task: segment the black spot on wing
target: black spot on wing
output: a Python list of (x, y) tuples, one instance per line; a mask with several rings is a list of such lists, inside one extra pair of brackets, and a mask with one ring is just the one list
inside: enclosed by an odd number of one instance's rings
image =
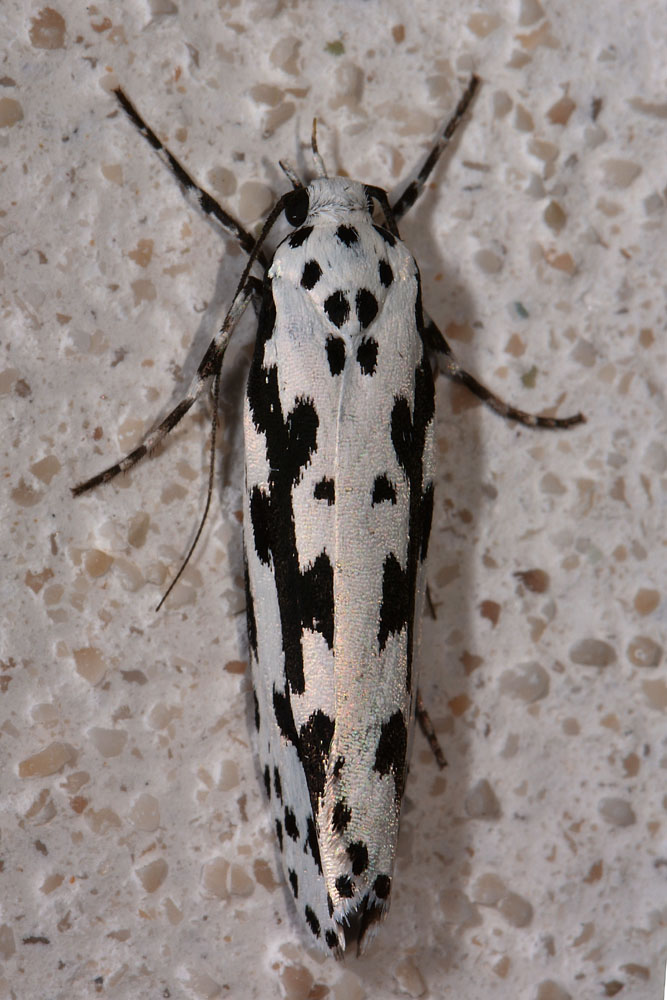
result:
[(352, 871), (354, 875), (359, 876), (368, 868), (369, 858), (367, 846), (363, 841), (356, 841), (349, 844), (347, 848), (347, 853), (352, 865)]
[(298, 737), (292, 711), (291, 702), (288, 692), (280, 692), (274, 686), (273, 699), (274, 715), (279, 729), (283, 737), (289, 742), (299, 749)]
[(415, 321), (417, 329), (422, 340), (424, 340), (425, 330), (423, 315), (422, 297), (421, 280), (419, 271), (417, 270), (416, 278), (417, 286), (417, 290), (415, 302)]
[(334, 777), (339, 777), (345, 763), (345, 757), (340, 754), (337, 758), (333, 768), (333, 773)]
[(344, 293), (339, 290), (331, 294), (324, 302), (324, 310), (331, 323), (339, 329), (342, 327), (349, 317), (350, 309), (349, 303)]
[(274, 766), (274, 785), (275, 793), (279, 801), (282, 803), (283, 799), (281, 778), (277, 767)]
[(294, 870), (290, 869), (288, 871), (288, 876), (291, 888), (295, 899), (297, 899), (299, 894), (298, 885), (298, 878), (297, 874)]
[(338, 948), (339, 946), (338, 938), (335, 932), (331, 930), (327, 930), (325, 934), (325, 938), (326, 942), (330, 949), (334, 950)]
[(391, 889), (391, 878), (385, 874), (381, 874), (376, 877), (373, 885), (373, 889), (377, 897), (381, 899), (385, 899), (389, 896)]
[(359, 239), (357, 230), (353, 226), (340, 225), (336, 231), (336, 236), (340, 242), (349, 247), (358, 242)]
[(275, 824), (276, 830), (276, 834), (279, 845), (281, 852), (283, 851), (283, 830), (281, 821), (278, 819), (276, 819)]
[(355, 889), (354, 884), (348, 874), (342, 874), (336, 878), (335, 883), (336, 888), (340, 896), (344, 898), (350, 898), (354, 895)]
[(257, 698), (256, 693), (253, 689), (254, 716), (254, 721), (256, 730), (259, 731), (260, 725), (260, 716), (258, 699)]
[(326, 344), (327, 359), (330, 371), (333, 376), (340, 374), (343, 370), (345, 362), (345, 343), (342, 338), (331, 335), (327, 337)]
[(402, 712), (398, 710), (381, 726), (381, 732), (376, 751), (374, 770), (383, 776), (392, 773), (395, 781), (395, 793), (397, 801), (400, 801), (404, 789), (407, 744), (407, 730)]
[(374, 319), (378, 311), (378, 303), (375, 297), (371, 291), (365, 288), (359, 288), (356, 294), (355, 301), (356, 314), (362, 329), (365, 329)]
[(319, 844), (315, 824), (311, 815), (307, 822), (307, 829), (308, 831), (306, 843), (304, 850), (309, 849), (311, 854), (320, 874), (322, 874), (322, 868)]
[(273, 336), (275, 327), (276, 317), (276, 308), (272, 290), (272, 280), (267, 276), (264, 281), (262, 299), (258, 321), (256, 345), (256, 352), (258, 343), (261, 347), (262, 354), (265, 343)]
[(299, 831), (294, 812), (287, 806), (284, 809), (284, 827), (285, 831), (290, 838), (295, 841), (298, 841), (299, 837)]
[(335, 480), (325, 477), (315, 484), (313, 496), (318, 500), (325, 500), (330, 507), (335, 504)]
[(373, 227), (380, 236), (389, 246), (393, 247), (396, 243), (396, 239), (392, 233), (385, 229), (379, 226), (375, 225)]
[(272, 558), (280, 615), (282, 644), (285, 656), (285, 670), (290, 690), (297, 695), (304, 692), (303, 654), (301, 643), (302, 623), (298, 599), (300, 574), (292, 500), (292, 488), (299, 480), (312, 455), (317, 449), (318, 417), (312, 400), (303, 397), (295, 400), (292, 410), (284, 417), (279, 393), (277, 367), (264, 365), (264, 345), (257, 340), (247, 386), (247, 398), (257, 432), (265, 435), (269, 472), (267, 489), (253, 488), (250, 503), (251, 520), (258, 557), (266, 564)]
[(253, 598), (250, 586), (246, 554), (244, 551), (244, 576), (246, 607), (246, 615), (248, 636), (250, 648), (257, 659), (257, 632)]
[(267, 764), (264, 769), (263, 776), (264, 784), (266, 791), (267, 797), (270, 798), (271, 796), (271, 783), (270, 770)]
[(328, 912), (330, 917), (333, 917), (334, 909), (334, 905), (330, 893), (327, 893), (327, 906)]
[(291, 248), (300, 248), (310, 235), (313, 229), (313, 226), (305, 226), (289, 235), (287, 242)]
[(320, 937), (320, 924), (314, 912), (310, 906), (306, 905), (304, 912), (306, 921), (308, 924), (312, 932), (316, 937)]
[[(412, 677), (412, 661), (414, 650), (414, 634), (415, 596), (418, 565), (426, 552), (433, 508), (433, 497), (430, 483), (424, 490), (424, 453), (427, 431), (434, 414), (435, 399), (432, 373), (425, 352), (414, 374), (414, 400), (412, 409), (407, 399), (401, 396), (395, 398), (391, 419), (391, 438), (397, 460), (405, 472), (409, 485), (409, 536), (405, 578), (403, 583), (393, 567), (389, 567), (391, 575), (387, 580), (389, 598), (393, 600), (393, 608), (390, 600), (385, 625), (391, 631), (405, 612), (408, 629), (406, 689), (411, 691)], [(404, 582), (407, 605), (401, 606), (397, 595)]]
[(329, 649), (333, 649), (334, 629), (334, 595), (333, 568), (327, 552), (322, 552), (317, 557), (312, 566), (302, 571), (300, 585), (300, 602), (303, 627), (320, 632), (326, 640)]
[(334, 721), (318, 708), (300, 728), (300, 756), (310, 794), (313, 813), (317, 813), (320, 798), (323, 794), (324, 790), (328, 757), (334, 730)]
[(317, 260), (311, 259), (305, 264), (301, 279), (301, 286), (307, 290), (311, 290), (317, 283), (322, 275), (322, 270)]
[(434, 488), (432, 482), (427, 487), (423, 495), (422, 502), (422, 531), (420, 555), (420, 561), (423, 563), (427, 555), (432, 522), (434, 498)]
[(426, 430), (434, 414), (435, 408), (433, 380), (428, 361), (424, 357), (415, 371), (414, 417), (411, 415), (409, 402), (403, 397), (397, 397), (392, 412), (392, 441), (398, 459), (411, 480), (415, 480), (422, 470), (423, 454)]
[(397, 503), (396, 489), (385, 473), (375, 478), (372, 494), (372, 507), (386, 501), (390, 502), (393, 506)]
[(382, 597), (378, 635), (378, 643), (380, 651), (384, 650), (390, 634), (398, 634), (408, 624), (411, 602), (410, 583), (408, 572), (402, 568), (394, 553), (390, 553), (385, 559), (383, 567)]
[[(272, 526), (272, 513), (270, 496), (262, 491), (259, 486), (253, 486), (250, 496), (250, 520), (252, 525), (254, 545), (258, 559), (265, 565), (270, 565), (272, 544), (271, 532)], [(255, 627), (255, 653), (256, 651), (256, 625)]]
[(405, 470), (411, 482), (421, 478), (426, 430), (435, 412), (435, 391), (433, 385), (433, 376), (427, 360), (424, 355), (415, 372), (414, 419), (410, 410), (410, 405), (405, 397), (401, 396), (396, 397), (391, 416), (391, 437), (398, 460)]
[(361, 341), (357, 350), (357, 360), (364, 375), (372, 376), (375, 372), (377, 363), (378, 345), (376, 341), (370, 337), (364, 337)]
[(311, 400), (302, 398), (296, 401), (293, 409), (288, 415), (286, 424), (287, 432), (287, 454), (281, 462), (283, 473), (293, 483), (298, 482), (303, 468), (309, 464), (311, 455), (317, 448), (317, 431), (319, 420), (314, 406)]
[(340, 800), (335, 805), (332, 814), (331, 826), (334, 833), (340, 834), (344, 832), (348, 825), (351, 818), (351, 811), (345, 800)]
[(393, 281), (393, 272), (391, 267), (385, 259), (379, 261), (378, 269), (380, 282), (385, 287), (389, 287)]
[(415, 428), (419, 428), (420, 439), (423, 439), (427, 427), (435, 413), (435, 392), (433, 376), (426, 354), (424, 352), (420, 363), (415, 372), (415, 415), (414, 420)]
[(409, 402), (405, 397), (401, 396), (395, 399), (391, 417), (391, 433), (392, 441), (397, 458), (402, 467), (406, 469), (411, 464), (413, 451), (415, 443), (413, 439), (413, 427), (412, 416)]

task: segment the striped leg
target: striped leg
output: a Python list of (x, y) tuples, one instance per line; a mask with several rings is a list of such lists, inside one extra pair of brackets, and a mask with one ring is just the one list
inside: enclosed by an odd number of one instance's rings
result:
[(418, 690), (416, 700), (416, 717), (423, 734), (427, 741), (435, 758), (437, 765), (441, 770), (448, 765), (441, 747), (436, 733), (429, 715), (425, 707), (420, 690)]
[[(168, 149), (163, 144), (150, 127), (144, 121), (137, 110), (122, 90), (118, 88), (114, 92), (123, 110), (135, 127), (157, 152), (183, 187), (187, 195), (192, 196), (204, 213), (218, 222), (225, 232), (234, 237), (248, 254), (252, 252), (256, 241), (248, 231), (220, 206), (212, 196), (198, 185), (192, 177)], [(260, 253), (257, 258), (260, 264), (266, 269), (267, 261), (264, 255)]]
[(432, 172), (440, 157), (449, 144), (464, 116), (480, 83), (479, 77), (472, 75), (466, 89), (461, 97), (453, 115), (448, 122), (441, 136), (434, 145), (415, 179), (408, 185), (392, 207), (394, 219), (398, 221), (415, 202), (421, 193), (429, 176)]
[[(251, 297), (256, 304), (261, 297), (261, 281), (245, 274), (221, 329), (209, 346), (184, 398), (146, 438), (141, 445), (114, 465), (72, 489), (73, 496), (77, 496), (113, 479), (120, 473), (128, 470), (155, 448), (179, 422), (201, 394), (209, 379), (219, 373), (227, 345), (234, 327)], [(268, 261), (253, 236), (218, 204), (213, 197), (199, 186), (143, 119), (125, 93), (120, 88), (113, 91), (121, 107), (135, 127), (164, 161), (186, 192), (194, 198), (204, 213), (218, 222), (225, 232), (234, 237), (245, 251), (265, 269)]]
[[(515, 421), (526, 426), (547, 429), (565, 429), (586, 421), (584, 415), (579, 413), (563, 418), (541, 416), (529, 413), (507, 403), (482, 384), (471, 374), (461, 367), (437, 325), (428, 315), (424, 314), (424, 339), (428, 347), (445, 358), (444, 366), (440, 369), (446, 376), (463, 385), (493, 410), (506, 419)], [(480, 82), (478, 76), (472, 75), (454, 113), (448, 122), (441, 137), (436, 142), (415, 179), (410, 183), (392, 207), (386, 202), (382, 205), (390, 230), (397, 233), (396, 223), (414, 203), (421, 193), (429, 176), (460, 125), (471, 103)]]
[(261, 295), (262, 284), (258, 278), (248, 276), (244, 284), (238, 291), (220, 330), (209, 346), (192, 380), (184, 397), (156, 428), (147, 435), (142, 444), (118, 462), (84, 482), (72, 488), (73, 495), (78, 496), (93, 489), (97, 486), (108, 482), (121, 473), (129, 470), (147, 454), (156, 448), (189, 410), (202, 393), (210, 378), (219, 378), (226, 349), (236, 324), (240, 318), (251, 298)]
[(434, 322), (425, 314), (425, 327), (424, 336), (427, 346), (445, 359), (440, 369), (445, 376), (463, 385), (488, 406), (505, 419), (515, 421), (529, 427), (545, 429), (566, 429), (586, 421), (585, 416), (580, 412), (564, 418), (549, 417), (532, 414), (522, 410), (506, 402), (487, 388), (471, 374), (461, 367), (444, 337)]

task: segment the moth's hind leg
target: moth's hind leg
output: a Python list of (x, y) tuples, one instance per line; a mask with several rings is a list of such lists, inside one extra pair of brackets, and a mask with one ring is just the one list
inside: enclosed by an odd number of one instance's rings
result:
[(423, 701), (421, 692), (418, 688), (416, 699), (416, 709), (415, 707), (416, 718), (424, 736), (425, 737), (434, 756), (437, 764), (440, 769), (444, 769), (447, 763), (432, 722)]
[(548, 429), (566, 429), (586, 421), (585, 416), (580, 412), (564, 418), (549, 417), (528, 413), (506, 402), (486, 387), (460, 365), (443, 335), (431, 318), (425, 315), (423, 337), (427, 347), (445, 359), (439, 366), (444, 375), (463, 385), (493, 410), (506, 419), (515, 421), (529, 427)]
[(261, 298), (262, 284), (258, 278), (249, 276), (235, 298), (219, 332), (209, 345), (184, 397), (153, 431), (148, 434), (139, 446), (119, 461), (96, 475), (72, 488), (73, 495), (78, 496), (114, 479), (119, 474), (127, 471), (158, 446), (189, 410), (205, 389), (209, 379), (219, 377), (226, 349), (235, 326), (250, 300)]

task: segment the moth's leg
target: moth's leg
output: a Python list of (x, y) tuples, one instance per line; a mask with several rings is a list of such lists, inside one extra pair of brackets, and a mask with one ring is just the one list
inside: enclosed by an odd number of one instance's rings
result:
[(463, 385), (493, 410), (506, 419), (515, 421), (527, 426), (548, 429), (565, 429), (587, 421), (581, 412), (562, 418), (542, 416), (529, 413), (507, 403), (477, 380), (474, 376), (461, 367), (444, 337), (432, 319), (424, 314), (424, 340), (428, 348), (438, 353), (445, 360), (439, 367), (443, 374), (454, 381)]
[(448, 122), (441, 137), (437, 140), (417, 176), (405, 189), (392, 206), (386, 193), (382, 188), (367, 185), (367, 192), (378, 201), (385, 217), (389, 231), (399, 238), (399, 233), (397, 223), (418, 198), (424, 187), (439, 158), (449, 143), (463, 118), (479, 84), (479, 77), (472, 75), (452, 117)]
[[(429, 744), (438, 765), (441, 769), (445, 767), (447, 763), (440, 745), (432, 723), (424, 704), (420, 689), (418, 689), (416, 699), (416, 717), (423, 734)], [(426, 585), (426, 607), (433, 620), (437, 619), (436, 611), (428, 583)]]
[[(213, 217), (227, 233), (236, 239), (246, 253), (251, 254), (256, 241), (250, 233), (228, 213), (224, 210), (212, 196), (198, 185), (192, 177), (146, 123), (123, 91), (119, 88), (113, 91), (123, 110), (140, 133), (158, 153), (183, 187), (186, 193), (194, 198), (200, 207), (209, 217)], [(258, 253), (257, 259), (264, 269), (268, 265), (264, 253)]]
[(420, 691), (418, 689), (416, 699), (416, 717), (422, 731), (433, 753), (439, 768), (443, 770), (447, 763), (430, 718), (424, 704)]
[(219, 332), (209, 345), (184, 397), (154, 430), (150, 432), (139, 446), (118, 462), (86, 481), (72, 488), (73, 495), (77, 496), (111, 480), (121, 473), (130, 469), (148, 453), (154, 450), (189, 410), (202, 393), (209, 379), (218, 376), (221, 370), (225, 352), (235, 326), (250, 300), (261, 294), (262, 284), (258, 278), (249, 276), (235, 298)]
[(472, 75), (465, 90), (460, 99), (454, 113), (448, 122), (441, 136), (434, 145), (415, 179), (409, 183), (392, 207), (394, 218), (397, 222), (414, 203), (421, 193), (427, 180), (443, 152), (449, 144), (464, 116), (472, 100), (480, 82), (479, 76)]
[(426, 583), (425, 594), (425, 601), (429, 614), (434, 621), (437, 620), (437, 616), (435, 606), (430, 589), (429, 583)]

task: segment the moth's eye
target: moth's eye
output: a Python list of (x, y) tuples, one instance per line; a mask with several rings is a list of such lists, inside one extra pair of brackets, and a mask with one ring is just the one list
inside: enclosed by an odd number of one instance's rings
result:
[(290, 225), (296, 227), (302, 225), (307, 216), (309, 208), (309, 196), (306, 187), (300, 187), (289, 194), (286, 199), (284, 211), (286, 219)]

